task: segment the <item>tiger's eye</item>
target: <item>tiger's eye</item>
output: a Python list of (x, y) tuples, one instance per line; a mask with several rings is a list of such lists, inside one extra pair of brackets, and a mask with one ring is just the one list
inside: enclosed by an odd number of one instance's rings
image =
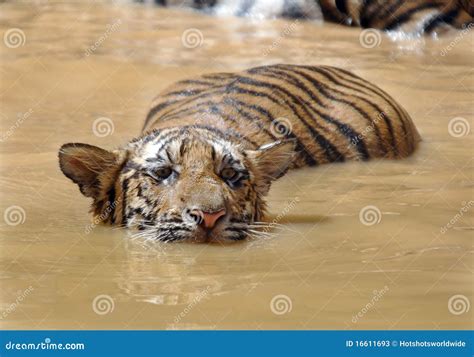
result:
[(221, 177), (225, 180), (230, 180), (234, 178), (237, 174), (237, 173), (233, 168), (227, 167), (229, 168), (224, 168), (221, 172)]
[(165, 179), (169, 177), (172, 173), (172, 169), (168, 167), (163, 167), (165, 168), (161, 168), (155, 171), (156, 176), (157, 176), (161, 179)]

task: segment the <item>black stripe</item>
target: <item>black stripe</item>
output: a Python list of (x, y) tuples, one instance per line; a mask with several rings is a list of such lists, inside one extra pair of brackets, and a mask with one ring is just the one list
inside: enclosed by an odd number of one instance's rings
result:
[[(345, 84), (344, 85), (349, 88), (358, 91), (360, 91), (365, 94), (372, 95), (365, 91), (361, 91), (361, 87), (378, 96), (380, 96), (387, 101), (388, 105), (394, 110), (400, 119), (401, 126), (405, 137), (407, 137), (408, 131), (406, 126), (406, 122), (407, 116), (401, 112), (398, 104), (394, 103), (394, 99), (381, 89), (377, 87), (370, 87), (366, 81), (350, 72), (338, 68), (326, 66), (322, 66), (323, 69), (328, 71), (335, 76), (340, 79), (353, 84), (357, 86), (356, 88), (349, 85)], [(336, 72), (341, 72), (354, 78), (362, 82), (357, 82), (342, 76)], [(410, 132), (413, 143), (414, 141), (413, 132)], [(410, 145), (410, 150), (413, 149)]]
[[(181, 105), (184, 105), (191, 101), (208, 97), (212, 95), (220, 92), (218, 89), (217, 91), (205, 92), (196, 96), (192, 98), (182, 99), (183, 98), (173, 100), (169, 100), (165, 102), (159, 104), (154, 107), (152, 107), (148, 113), (142, 130), (148, 125), (150, 120), (160, 111), (171, 105), (181, 102)], [(164, 115), (167, 115), (171, 113), (172, 112), (169, 112)]]
[(206, 112), (209, 113), (208, 107), (214, 106), (217, 104), (212, 100), (210, 101), (194, 103), (192, 101), (187, 104), (191, 104), (191, 106), (184, 107), (180, 106), (181, 109), (168, 112), (159, 118), (160, 121), (167, 121), (172, 119), (178, 117), (182, 118), (183, 114), (192, 114), (200, 108), (203, 107), (207, 108)]
[[(285, 104), (291, 109), (293, 113), (305, 126), (310, 132), (312, 136), (320, 145), (325, 152), (328, 162), (342, 162), (345, 158), (332, 143), (331, 143), (321, 134), (309, 124), (306, 121), (298, 112), (298, 108), (302, 109), (308, 117), (315, 119), (308, 110), (308, 107), (321, 116), (324, 115), (315, 109), (310, 107), (308, 102), (302, 99), (300, 96), (294, 95), (290, 92), (277, 85), (272, 83), (276, 87), (281, 88), (278, 90), (282, 91), (295, 102), (300, 103), (299, 107), (297, 107), (283, 97)], [(274, 78), (281, 81), (281, 78), (268, 73), (258, 73), (264, 76)], [(314, 123), (323, 130), (328, 130), (323, 127), (314, 119)], [(286, 73), (276, 71), (284, 76)], [(262, 84), (247, 83), (247, 84), (260, 85)], [(258, 83), (262, 83), (259, 80)]]
[(216, 152), (214, 146), (211, 146), (211, 157), (214, 162), (216, 158)]
[[(243, 228), (242, 227), (238, 227), (228, 226), (230, 227), (226, 227), (225, 230), (226, 231), (242, 231)], [(237, 222), (240, 223), (246, 223), (244, 222)]]
[[(375, 13), (370, 17), (376, 17), (380, 20), (386, 20), (391, 18), (399, 9), (401, 7), (405, 4), (403, 0), (396, 0), (395, 2), (394, 0), (392, 4), (381, 13)], [(382, 10), (383, 8), (379, 9)], [(390, 3), (391, 2), (387, 3), (390, 4)]]
[[(174, 227), (168, 227), (164, 229), (160, 229), (160, 231), (172, 232), (185, 231), (189, 232), (193, 230), (189, 228), (184, 226), (176, 226)], [(182, 224), (183, 224), (182, 220), (181, 223)], [(159, 223), (161, 223), (160, 221)]]
[(349, 15), (348, 12), (347, 4), (347, 0), (336, 0), (335, 3), (336, 6), (339, 11), (345, 15)]
[(157, 149), (157, 153), (158, 153), (166, 146), (171, 142), (182, 136), (182, 132), (180, 131), (173, 131), (169, 133), (171, 135), (160, 139), (157, 144), (160, 145)]
[[(305, 161), (309, 166), (313, 166), (318, 164), (317, 161), (305, 147), (300, 138), (298, 138), (291, 130), (286, 137), (295, 139), (297, 143), (296, 148), (299, 151), (301, 151), (304, 157)], [(254, 110), (265, 116), (270, 122), (271, 125), (275, 120), (271, 113), (264, 108), (260, 106), (253, 104), (249, 104), (233, 99), (232, 98), (232, 102), (238, 105), (249, 109)], [(325, 138), (318, 133), (310, 126), (306, 124), (313, 135), (318, 142), (326, 152), (328, 152), (328, 148), (332, 148), (332, 144), (328, 142)], [(275, 140), (278, 139), (274, 136)], [(239, 109), (236, 107), (237, 111)], [(326, 146), (322, 146), (325, 144)]]
[(370, 5), (372, 2), (372, 0), (364, 0), (362, 5), (360, 6), (359, 13), (359, 22), (360, 26), (366, 28), (366, 27), (370, 27), (370, 18), (367, 18), (365, 15), (367, 11), (367, 9)]
[(126, 216), (127, 204), (127, 197), (126, 199), (127, 194), (129, 178), (125, 179), (124, 179), (122, 183), (122, 220), (121, 225), (123, 226), (127, 226), (128, 222), (127, 215)]
[(173, 242), (178, 240), (182, 240), (186, 238), (187, 237), (175, 235), (177, 232), (182, 231), (187, 231), (184, 229), (178, 229), (169, 231), (168, 230), (160, 231), (157, 237), (159, 241), (166, 242)]
[(111, 186), (113, 187), (107, 192), (109, 205), (105, 208), (111, 207), (111, 212), (109, 212), (108, 217), (110, 217), (110, 220), (113, 225), (115, 222), (115, 208), (116, 204), (115, 199), (116, 201), (116, 195), (115, 186)]
[[(370, 156), (367, 150), (366, 146), (364, 142), (358, 139), (360, 134), (349, 125), (345, 123), (343, 123), (327, 114), (320, 111), (311, 104), (313, 103), (308, 103), (308, 107), (315, 115), (320, 117), (327, 122), (336, 126), (341, 134), (346, 137), (349, 142), (354, 145), (355, 144), (360, 157), (364, 160), (368, 160)], [(344, 161), (344, 158), (341, 153), (341, 158), (333, 161)], [(319, 125), (317, 121), (316, 117), (314, 117), (315, 123)], [(286, 72), (274, 71), (280, 73), (288, 73)], [(311, 98), (312, 96), (312, 91), (307, 93), (310, 93)], [(307, 113), (312, 117), (311, 114)], [(320, 94), (326, 95), (322, 93)]]
[[(268, 71), (277, 72), (280, 76), (284, 76), (287, 82), (289, 82), (294, 85), (297, 89), (301, 89), (305, 92), (310, 96), (311, 100), (315, 101), (318, 105), (324, 108), (327, 108), (327, 105), (322, 102), (319, 98), (315, 96), (313, 92), (306, 86), (304, 82), (300, 81), (297, 77), (291, 76), (288, 72), (284, 71), (276, 65), (277, 66), (259, 67), (264, 71), (253, 72), (257, 74), (262, 74), (268, 77)], [(282, 78), (275, 76), (270, 77), (280, 80)], [(307, 101), (302, 101), (305, 103)]]
[(237, 83), (235, 83), (229, 88), (229, 92), (233, 92), (241, 94), (243, 94), (256, 97), (262, 97), (266, 98), (274, 103), (278, 105), (281, 105), (280, 101), (264, 92), (260, 92), (244, 88), (237, 86)]
[(230, 236), (229, 238), (234, 241), (239, 241), (243, 240), (247, 238), (248, 234), (246, 231), (240, 231), (242, 232), (237, 232), (237, 236)]
[[(327, 157), (329, 162), (336, 161), (343, 161), (344, 159), (343, 155), (339, 152), (335, 146), (331, 144), (328, 140), (309, 124), (307, 123), (305, 119), (298, 114), (295, 106), (289, 102), (285, 100), (285, 103), (291, 108), (293, 112), (296, 116), (309, 131), (314, 139), (318, 142), (324, 151)], [(243, 77), (239, 77), (239, 82), (254, 85), (258, 87), (266, 87), (270, 89), (274, 92), (277, 91), (281, 92), (285, 94), (294, 101), (303, 104), (305, 103), (299, 98), (279, 85), (250, 78), (241, 76)], [(307, 109), (305, 105), (301, 105), (300, 108), (304, 110), (310, 118), (311, 116)], [(312, 159), (316, 161), (316, 160), (313, 156)]]
[[(385, 1), (382, 1), (378, 0), (376, 4), (371, 8), (367, 8), (364, 12), (360, 14), (361, 18), (361, 27), (367, 27), (365, 28), (371, 27), (372, 22), (374, 19), (379, 20), (380, 20), (382, 15), (387, 13), (385, 12), (387, 11), (382, 12), (382, 10), (388, 6), (393, 7), (394, 5), (389, 2)], [(401, 1), (397, 2), (395, 1), (395, 6), (399, 6)]]
[[(255, 148), (259, 146), (261, 146), (260, 145), (240, 132), (236, 131), (232, 128), (226, 128), (226, 132), (225, 134), (221, 131), (217, 128), (212, 127), (207, 125), (196, 124), (192, 126), (194, 127), (211, 131), (216, 130), (214, 131), (219, 131), (221, 134), (222, 139), (229, 141), (235, 141), (240, 142), (238, 141), (244, 140), (248, 143), (253, 147)], [(229, 117), (225, 115), (225, 120), (233, 121)]]
[(438, 26), (444, 24), (452, 24), (456, 19), (461, 9), (460, 8), (456, 8), (444, 14), (440, 14), (429, 21), (424, 27), (423, 31), (428, 33), (432, 31)]
[(151, 108), (146, 117), (143, 127), (142, 131), (145, 129), (151, 119), (161, 110), (167, 107), (180, 101), (181, 100), (170, 100), (172, 101), (163, 102), (156, 106)]
[[(192, 127), (194, 128), (203, 129), (211, 132), (215, 134), (221, 139), (233, 142), (238, 142), (242, 140), (247, 141), (252, 147), (256, 148), (261, 146), (254, 141), (241, 133), (240, 133), (232, 128), (227, 128), (225, 133), (221, 130), (212, 126), (200, 124), (193, 124)], [(233, 121), (228, 117), (226, 117), (226, 120)]]
[[(393, 129), (390, 120), (383, 115), (383, 110), (377, 105), (362, 97), (353, 94), (350, 95), (364, 102), (373, 108), (378, 112), (376, 113), (381, 113), (390, 135), (390, 139), (393, 150), (397, 153), (397, 149)], [(327, 96), (335, 101), (340, 102), (346, 104), (351, 107), (355, 110), (371, 124), (374, 122), (369, 115), (362, 109), (353, 103), (347, 100), (334, 97), (326, 91), (326, 96)], [(298, 66), (311, 71), (317, 72), (329, 80), (336, 84), (343, 85), (339, 81), (339, 83), (332, 77), (320, 69), (316, 67), (308, 66)], [(388, 153), (387, 152), (385, 147), (381, 145), (383, 141), (378, 128), (375, 124), (374, 126), (374, 130), (379, 140), (379, 145), (384, 154)], [(310, 81), (318, 83), (317, 80), (310, 76), (305, 73), (298, 71), (293, 67), (292, 70), (296, 73), (298, 73), (306, 77)], [(334, 88), (327, 88), (332, 92), (338, 93), (343, 96), (347, 96), (347, 94), (338, 90)]]
[[(261, 122), (260, 118), (259, 117), (248, 112), (243, 110), (242, 108), (237, 106), (233, 106), (233, 107), (243, 118), (252, 123), (256, 122), (258, 126), (260, 131), (264, 132), (270, 139), (270, 140), (275, 141), (279, 139), (276, 137), (268, 130), (265, 127)], [(239, 128), (240, 130), (240, 125)]]
[(223, 72), (219, 72), (221, 73), (213, 73), (205, 74), (200, 77), (205, 78), (220, 80), (218, 79), (223, 80), (235, 77), (235, 73)]
[(404, 12), (399, 16), (394, 19), (384, 26), (383, 30), (385, 31), (389, 31), (397, 28), (403, 24), (404, 23), (408, 21), (413, 14), (419, 11), (431, 8), (435, 8), (439, 7), (439, 5), (435, 3), (425, 3), (421, 5), (413, 8)]
[[(353, 144), (356, 143), (356, 148), (359, 154), (363, 160), (367, 160), (369, 156), (366, 146), (364, 142), (358, 139), (359, 135), (351, 126), (340, 121), (332, 117), (327, 114), (320, 111), (309, 103), (308, 108), (314, 113), (321, 118), (327, 122), (336, 126), (341, 134), (347, 138), (349, 142)], [(327, 91), (321, 87), (321, 83), (308, 79), (313, 77), (305, 77), (301, 72), (297, 72), (293, 68), (292, 71), (302, 75), (311, 82), (313, 86), (318, 89), (319, 93), (323, 95), (329, 99), (338, 101), (338, 99), (328, 95)], [(294, 78), (287, 73), (289, 72), (274, 70), (272, 69), (273, 72), (279, 73), (282, 75), (286, 74), (288, 76)], [(340, 153), (342, 159), (337, 159), (332, 161), (344, 161), (344, 157)], [(308, 93), (313, 100), (314, 96), (310, 90)], [(316, 125), (318, 119), (314, 118)], [(311, 117), (313, 117), (310, 113), (306, 113)]]
[[(195, 124), (191, 125), (180, 127), (180, 131), (173, 137), (163, 143), (160, 147), (160, 149), (167, 145), (170, 141), (174, 140), (180, 136), (186, 129), (193, 128), (200, 129), (208, 131), (213, 134), (220, 139), (229, 141), (234, 142), (238, 142), (241, 140), (245, 140), (249, 143), (255, 148), (260, 145), (248, 138), (230, 128), (227, 128), (225, 133), (221, 130), (219, 128), (213, 127), (207, 125)], [(163, 139), (168, 139), (167, 137)]]
[(175, 84), (180, 85), (196, 85), (211, 86), (215, 85), (215, 82), (211, 81), (210, 82), (199, 80), (182, 80), (178, 82)]
[[(233, 83), (231, 91), (243, 94), (256, 96), (257, 97), (264, 97), (276, 104), (280, 106), (282, 105), (277, 99), (270, 95), (264, 92), (259, 92), (242, 88), (237, 86), (237, 85)], [(289, 102), (282, 98), (285, 104), (292, 110), (293, 114), (297, 117), (302, 121), (305, 120), (297, 112), (295, 107)], [(278, 140), (278, 139), (260, 124), (261, 129), (269, 136), (274, 140)], [(301, 146), (297, 142), (297, 149), (299, 148), (303, 150), (306, 150), (301, 142)], [(238, 108), (235, 108), (243, 115), (250, 115), (242, 111)], [(313, 160), (317, 161), (316, 160), (313, 156)], [(259, 118), (257, 118), (258, 123)], [(252, 117), (249, 118), (252, 120)], [(332, 158), (329, 160), (333, 160)], [(246, 83), (249, 84), (251, 83)]]
[(160, 220), (159, 223), (176, 223), (183, 224), (183, 220), (181, 218), (177, 217), (173, 217), (168, 219), (162, 220)]
[(204, 89), (183, 89), (171, 92), (166, 93), (162, 95), (161, 94), (161, 98), (167, 97), (174, 96), (186, 97), (200, 94), (204, 92), (210, 88), (206, 88)]
[[(223, 119), (227, 121), (236, 122), (236, 120), (234, 120), (229, 116), (224, 113), (217, 105), (216, 103), (212, 101), (198, 103), (194, 106), (180, 110), (171, 114), (167, 114), (159, 119), (164, 120), (173, 120), (174, 118), (182, 116), (184, 114), (200, 114), (198, 113), (209, 114), (209, 107), (213, 106), (215, 110), (215, 114), (220, 116)], [(246, 140), (253, 146), (259, 146), (255, 142), (239, 133), (239, 135), (237, 138)], [(274, 137), (261, 125), (260, 128), (262, 130), (273, 139), (276, 140), (278, 139)], [(253, 117), (245, 116), (247, 115), (243, 114), (244, 119), (252, 123), (254, 122)], [(199, 108), (204, 107), (204, 110)], [(198, 124), (192, 124), (195, 125), (200, 125)]]

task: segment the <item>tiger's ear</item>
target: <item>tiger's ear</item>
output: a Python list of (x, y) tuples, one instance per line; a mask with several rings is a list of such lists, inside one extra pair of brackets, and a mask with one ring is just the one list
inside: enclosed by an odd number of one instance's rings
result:
[(272, 180), (273, 181), (284, 175), (287, 171), (295, 155), (295, 148), (296, 144), (295, 140), (288, 139), (290, 140), (282, 140), (263, 145), (256, 150), (251, 150), (246, 152), (248, 157), (250, 158), (258, 170), (262, 178), (268, 187)]
[(59, 151), (59, 164), (63, 174), (79, 186), (80, 191), (87, 197), (97, 198), (101, 194), (101, 190), (106, 190), (108, 185), (112, 185), (117, 172), (120, 166), (120, 159), (118, 153), (105, 150), (95, 146), (79, 143), (69, 143), (62, 146)]

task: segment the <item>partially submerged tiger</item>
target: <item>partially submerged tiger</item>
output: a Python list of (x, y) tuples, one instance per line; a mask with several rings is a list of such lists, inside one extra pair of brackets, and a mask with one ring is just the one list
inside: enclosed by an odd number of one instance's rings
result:
[(145, 2), (169, 7), (194, 9), (206, 13), (219, 16), (241, 16), (259, 19), (280, 17), (313, 20), (325, 20), (341, 24), (366, 28), (374, 28), (386, 31), (399, 31), (406, 34), (416, 35), (423, 33), (439, 32), (448, 28), (459, 28), (466, 27), (473, 22), (474, 8), (472, 0), (352, 0), (130, 0), (134, 2)]
[(266, 205), (264, 200), (272, 182), (285, 174), (288, 169), (352, 160), (367, 160), (373, 158), (399, 159), (410, 155), (415, 149), (420, 137), (407, 112), (380, 88), (345, 70), (327, 66), (302, 66), (281, 64), (254, 68), (238, 73), (216, 73), (178, 82), (162, 92), (154, 101), (146, 119), (142, 135), (116, 150), (110, 151), (86, 144), (72, 143), (63, 145), (59, 152), (60, 167), (64, 174), (77, 184), (84, 195), (93, 199), (92, 210), (95, 217), (108, 223), (139, 228), (147, 238), (168, 242), (178, 241), (215, 242), (236, 241), (257, 235), (264, 222)]

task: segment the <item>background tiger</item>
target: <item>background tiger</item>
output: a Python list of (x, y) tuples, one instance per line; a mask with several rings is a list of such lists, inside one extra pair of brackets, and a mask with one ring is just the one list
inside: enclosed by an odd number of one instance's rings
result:
[(147, 0), (133, 0), (141, 3), (145, 2), (164, 6), (190, 8), (210, 14), (221, 16), (245, 16), (259, 19), (280, 17), (293, 18), (303, 18), (311, 20), (326, 20), (343, 24), (367, 28), (374, 28), (387, 31), (398, 30), (410, 34), (419, 34), (425, 32), (438, 31), (443, 28), (450, 27), (460, 28), (473, 22), (474, 6), (472, 1), (468, 0)]
[(216, 73), (178, 82), (161, 93), (154, 101), (146, 119), (142, 135), (119, 149), (110, 151), (85, 144), (64, 144), (59, 151), (60, 166), (64, 174), (78, 184), (82, 194), (93, 199), (92, 210), (95, 216), (109, 223), (139, 228), (147, 238), (165, 241), (191, 240), (198, 241), (233, 241), (259, 235), (265, 210), (264, 198), (274, 180), (280, 177), (290, 168), (351, 160), (366, 160), (372, 158), (401, 158), (413, 153), (420, 138), (414, 125), (407, 113), (386, 93), (374, 85), (344, 70), (325, 66), (314, 67), (283, 64), (253, 68), (240, 73)]

